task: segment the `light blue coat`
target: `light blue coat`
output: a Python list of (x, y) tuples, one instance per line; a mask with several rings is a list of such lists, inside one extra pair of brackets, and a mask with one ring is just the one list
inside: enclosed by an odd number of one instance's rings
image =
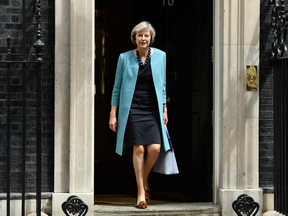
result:
[[(118, 61), (116, 73), (114, 86), (112, 94), (111, 105), (118, 106), (119, 110), (118, 114), (117, 131), (116, 153), (122, 156), (123, 148), (125, 148), (124, 140), (124, 136), (128, 117), (133, 97), (137, 79), (139, 67), (139, 63), (137, 59), (134, 54), (133, 50), (120, 54)], [(154, 52), (151, 56), (151, 61), (150, 59), (153, 80), (159, 107), (160, 120), (162, 131), (163, 140), (162, 147), (165, 151), (170, 149), (167, 137), (163, 119), (163, 106), (166, 102), (166, 53), (158, 49), (154, 48)]]

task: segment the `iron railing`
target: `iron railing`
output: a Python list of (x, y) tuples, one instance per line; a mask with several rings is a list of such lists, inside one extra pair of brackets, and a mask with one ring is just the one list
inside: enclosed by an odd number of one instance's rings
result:
[[(10, 154), (11, 144), (11, 108), (13, 108), (15, 101), (11, 100), (11, 93), (22, 91), (22, 138), (21, 136), (22, 150), (22, 180), (21, 184), (22, 190), (21, 192), (22, 200), (21, 216), (25, 216), (25, 199), (27, 194), (25, 189), (26, 163), (25, 161), (26, 157), (26, 119), (26, 102), (25, 98), (26, 92), (26, 83), (27, 79), (26, 74), (27, 68), (27, 64), (34, 63), (37, 74), (36, 89), (37, 101), (36, 116), (36, 142), (37, 146), (36, 149), (36, 173), (36, 211), (37, 215), (41, 216), (41, 115), (41, 106), (42, 84), (41, 80), (42, 76), (42, 52), (44, 45), (41, 39), (42, 37), (41, 10), (41, 5), (40, 0), (35, 0), (36, 14), (36, 41), (33, 45), (36, 51), (36, 59), (31, 61), (27, 61), (26, 49), (27, 51), (26, 28), (26, 7), (25, 0), (22, 0), (22, 6), (23, 20), (22, 27), (23, 31), (22, 44), (22, 60), (12, 60), (11, 55), (10, 35), (7, 39), (7, 50), (6, 61), (0, 62), (2, 64), (6, 64), (6, 95), (7, 117), (7, 135), (6, 139), (7, 143), (7, 165), (6, 169), (7, 177), (6, 175), (7, 199), (7, 211), (6, 215), (10, 216), (11, 208), (10, 210), (11, 192), (11, 158)], [(16, 88), (11, 83), (11, 64), (22, 64), (22, 88)]]
[(287, 110), (288, 106), (288, 74), (287, 76), (288, 68), (288, 52), (287, 37), (288, 21), (287, 23), (288, 12), (285, 7), (285, 0), (270, 0), (274, 5), (272, 12), (272, 24), (274, 40), (271, 51), (272, 57), (272, 62), (274, 73), (274, 210), (282, 214), (287, 215), (288, 211), (288, 190), (287, 192), (288, 181), (287, 150), (288, 138), (287, 140), (288, 118), (288, 114)]
[(288, 141), (287, 132), (288, 114), (287, 110), (288, 106), (287, 101), (288, 103), (288, 78), (287, 74), (288, 70), (288, 57), (273, 60), (274, 70), (274, 207), (277, 212), (287, 215), (287, 197), (288, 193), (287, 188), (287, 179), (288, 181), (287, 174), (287, 145)]

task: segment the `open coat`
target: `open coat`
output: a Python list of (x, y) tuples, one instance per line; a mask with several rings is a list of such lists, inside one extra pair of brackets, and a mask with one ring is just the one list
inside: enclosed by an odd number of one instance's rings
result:
[[(111, 105), (118, 106), (119, 110), (118, 114), (117, 131), (116, 153), (122, 156), (123, 148), (125, 148), (124, 137), (127, 122), (136, 84), (139, 68), (139, 63), (137, 59), (134, 54), (133, 50), (120, 54), (117, 66), (114, 86), (112, 94)], [(166, 53), (158, 49), (154, 48), (154, 53), (151, 55), (150, 60), (152, 75), (154, 83), (155, 90), (158, 102), (159, 113), (163, 139), (162, 148), (166, 151), (170, 149), (168, 141), (164, 124), (163, 115), (163, 106), (166, 102)]]

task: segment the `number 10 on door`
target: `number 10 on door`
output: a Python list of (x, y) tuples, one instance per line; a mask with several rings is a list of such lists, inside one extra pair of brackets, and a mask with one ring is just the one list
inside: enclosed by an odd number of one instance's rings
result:
[[(167, 0), (168, 5), (171, 6), (174, 4), (174, 0)], [(166, 0), (163, 0), (163, 6), (165, 6), (165, 4)]]

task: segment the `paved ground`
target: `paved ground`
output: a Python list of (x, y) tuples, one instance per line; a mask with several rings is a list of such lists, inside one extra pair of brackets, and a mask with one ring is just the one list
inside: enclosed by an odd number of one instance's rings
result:
[(215, 205), (211, 203), (166, 203), (162, 204), (150, 204), (147, 209), (137, 209), (134, 204), (121, 205), (113, 204), (106, 205), (104, 204), (95, 204), (95, 215), (104, 216), (112, 215), (123, 216), (137, 215), (154, 216), (171, 215), (176, 216), (180, 215), (210, 216), (220, 216), (220, 211), (219, 206)]

